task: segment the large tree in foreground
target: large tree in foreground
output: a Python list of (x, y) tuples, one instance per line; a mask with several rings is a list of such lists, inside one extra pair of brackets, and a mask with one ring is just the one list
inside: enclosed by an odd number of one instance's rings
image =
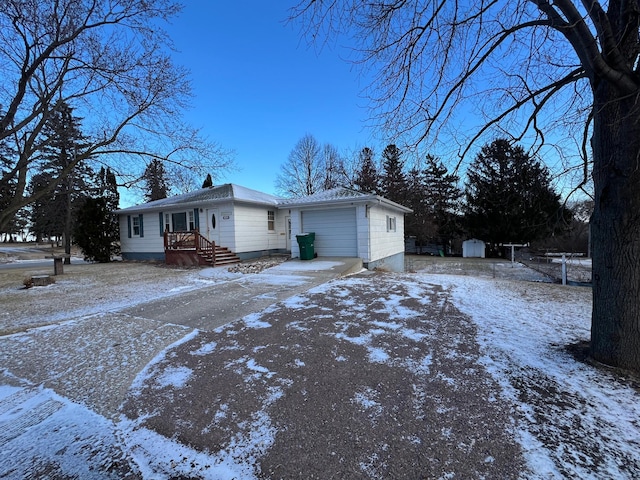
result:
[[(40, 1), (0, 0), (0, 70), (2, 78), (0, 92), (0, 143), (14, 151), (0, 177), (0, 191), (10, 191), (11, 199), (3, 199), (0, 215), (0, 232), (21, 208), (46, 196), (80, 163), (92, 157), (110, 166), (123, 181), (136, 182), (148, 162), (155, 159), (189, 168), (202, 168), (219, 172), (230, 160), (220, 148), (210, 143), (182, 121), (181, 113), (188, 105), (190, 86), (186, 71), (173, 64), (170, 55), (172, 45), (162, 25), (180, 11), (180, 5), (172, 0), (44, 0)], [(83, 130), (87, 138), (86, 146), (74, 153), (73, 160), (52, 178), (45, 190), (27, 191), (26, 187), (47, 141), (42, 131), (53, 113), (53, 106), (60, 102), (69, 105), (84, 119)]]
[[(593, 301), (591, 349), (594, 358), (605, 363), (640, 371), (640, 226), (640, 35), (640, 0), (579, 1), (561, 0), (535, 0), (456, 2), (441, 0), (384, 0), (379, 2), (303, 0), (292, 10), (292, 18), (301, 20), (312, 39), (349, 28), (350, 38), (359, 38), (363, 64), (373, 67), (377, 80), (370, 91), (387, 127), (400, 133), (415, 134), (414, 143), (432, 138), (448, 120), (455, 120), (456, 107), (484, 115), (484, 126), (479, 127), (476, 136), (463, 141), (468, 146), (495, 127), (519, 133), (518, 138), (530, 133), (541, 143), (559, 141), (554, 127), (567, 127), (567, 121), (583, 133), (582, 152), (585, 183), (590, 170), (594, 185), (595, 203), (591, 222), (593, 254)], [(588, 165), (590, 139), (592, 165)]]

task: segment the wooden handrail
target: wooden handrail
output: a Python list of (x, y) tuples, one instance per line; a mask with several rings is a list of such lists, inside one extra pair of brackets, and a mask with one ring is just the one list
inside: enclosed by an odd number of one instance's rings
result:
[(215, 242), (210, 241), (199, 233), (199, 231), (195, 230), (196, 249), (198, 253), (203, 255), (212, 259), (212, 266), (215, 266)]
[(206, 256), (212, 259), (212, 262), (215, 267), (215, 242), (211, 242), (205, 237), (201, 235), (197, 229), (190, 231), (164, 232), (164, 246), (165, 250), (194, 250), (199, 254)]

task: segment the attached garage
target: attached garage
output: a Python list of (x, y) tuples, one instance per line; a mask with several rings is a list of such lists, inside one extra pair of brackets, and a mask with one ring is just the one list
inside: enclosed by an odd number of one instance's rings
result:
[(315, 241), (314, 248), (316, 253), (320, 256), (351, 257), (358, 257), (357, 240), (357, 232), (356, 207), (350, 208), (341, 208), (321, 210), (303, 210), (301, 213), (301, 228), (302, 232), (315, 232)]

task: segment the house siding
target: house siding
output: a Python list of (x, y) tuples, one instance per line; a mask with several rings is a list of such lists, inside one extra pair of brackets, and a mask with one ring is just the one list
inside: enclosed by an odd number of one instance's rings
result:
[(366, 205), (358, 205), (356, 209), (357, 235), (357, 240), (358, 256), (362, 259), (364, 263), (370, 261), (371, 255), (370, 247), (369, 228), (370, 221), (369, 216), (369, 207)]
[[(317, 254), (335, 256), (358, 255), (368, 267), (384, 266), (396, 270), (403, 263), (404, 247), (404, 212), (409, 210), (375, 195), (360, 194), (347, 189), (323, 192), (309, 197), (304, 202), (289, 201), (231, 184), (226, 184), (215, 188), (202, 190), (174, 198), (120, 210), (121, 244), (124, 259), (164, 259), (164, 215), (186, 212), (188, 228), (198, 228), (201, 234), (218, 245), (228, 248), (242, 259), (251, 258), (270, 253), (283, 253), (287, 251), (287, 216), (291, 221), (290, 254), (294, 258), (301, 256), (295, 235), (309, 228), (316, 230)], [(141, 215), (144, 221), (139, 221), (144, 234), (136, 236), (130, 234), (133, 226), (132, 218)], [(274, 228), (270, 231), (268, 211), (274, 211)], [(389, 229), (388, 217), (395, 219), (395, 228)], [(190, 225), (188, 219), (189, 212), (195, 214), (195, 221)], [(216, 212), (215, 231), (212, 227), (211, 216)], [(178, 229), (185, 228), (184, 222), (180, 221)], [(315, 211), (305, 219), (304, 214)], [(345, 214), (352, 211), (350, 218)]]
[[(286, 248), (285, 213), (278, 210), (276, 206), (270, 207), (243, 205), (235, 205), (234, 225), (236, 234), (234, 244), (236, 253), (274, 251), (282, 251)], [(271, 231), (268, 228), (268, 211), (274, 211), (275, 217), (275, 230)]]
[(121, 235), (121, 253), (124, 260), (164, 260), (164, 237), (159, 235), (160, 229), (159, 217), (157, 212), (145, 212), (143, 215), (143, 236), (128, 236), (130, 218), (139, 214), (120, 215), (119, 219)]
[[(370, 256), (365, 262), (368, 268), (385, 267), (395, 271), (402, 271), (404, 268), (404, 214), (395, 210), (389, 209), (378, 205), (374, 205), (369, 209), (370, 247)], [(388, 231), (388, 217), (395, 218), (395, 231)]]

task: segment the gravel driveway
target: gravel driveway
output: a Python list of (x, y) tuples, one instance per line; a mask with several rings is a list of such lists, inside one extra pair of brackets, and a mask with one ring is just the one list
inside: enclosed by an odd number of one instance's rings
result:
[(123, 405), (123, 412), (139, 426), (180, 441), (198, 451), (210, 451), (219, 461), (252, 465), (258, 478), (517, 478), (523, 465), (520, 449), (511, 436), (510, 407), (494, 395), (499, 388), (479, 364), (474, 325), (450, 305), (446, 293), (435, 285), (381, 274), (366, 274), (344, 281), (337, 280), (280, 304), (256, 318), (230, 324), (212, 332), (202, 333), (172, 349), (164, 358), (148, 368)]
[[(520, 281), (533, 274), (523, 266), (429, 260), (428, 269), (463, 268), (458, 276), (366, 272), (323, 282), (319, 273), (294, 271), (289, 263), (249, 276), (224, 269), (183, 270), (144, 265), (71, 266), (54, 286), (19, 291), (21, 274), (0, 274), (0, 368), (0, 478), (177, 479), (328, 478), (365, 479), (390, 478), (586, 478), (636, 478), (640, 471), (640, 437), (637, 420), (640, 410), (635, 383), (577, 364), (558, 344), (550, 343), (545, 333), (558, 327), (557, 337), (565, 346), (579, 329), (568, 326), (588, 315), (588, 291)], [(232, 293), (243, 308), (215, 320), (216, 298)], [(501, 340), (511, 336), (518, 341), (488, 350), (487, 339)], [(482, 285), (487, 291), (469, 292), (455, 299), (453, 291)], [(564, 306), (546, 315), (547, 301)], [(475, 311), (483, 311), (488, 317), (475, 319)], [(492, 309), (478, 307), (489, 300)], [(499, 277), (517, 278), (513, 284)], [(176, 314), (184, 307), (184, 321)], [(541, 342), (528, 342), (537, 335)]]

